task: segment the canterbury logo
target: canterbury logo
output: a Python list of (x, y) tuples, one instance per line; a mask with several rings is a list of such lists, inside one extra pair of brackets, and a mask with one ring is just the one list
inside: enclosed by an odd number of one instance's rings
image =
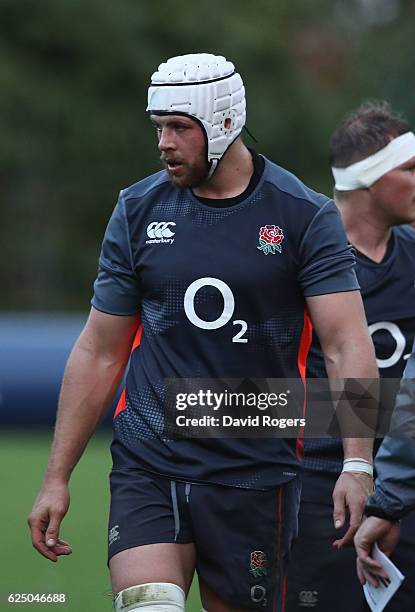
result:
[(146, 241), (146, 244), (153, 244), (166, 243), (173, 244), (175, 232), (172, 231), (169, 226), (176, 226), (175, 222), (164, 222), (166, 221), (158, 222), (157, 221), (149, 224), (147, 228), (147, 235), (150, 239)]
[(147, 228), (147, 234), (150, 239), (157, 238), (170, 238), (175, 234), (168, 227), (177, 225), (173, 222), (151, 222)]
[(300, 607), (306, 607), (310, 608), (312, 607), (316, 607), (318, 603), (318, 591), (311, 591), (303, 590), (299, 592), (298, 605)]

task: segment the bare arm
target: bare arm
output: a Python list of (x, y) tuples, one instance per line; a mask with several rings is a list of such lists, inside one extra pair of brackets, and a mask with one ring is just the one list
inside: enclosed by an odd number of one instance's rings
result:
[[(322, 295), (307, 298), (307, 303), (314, 327), (321, 343), (328, 375), (336, 388), (343, 379), (377, 379), (378, 375), (373, 344), (369, 335), (360, 292), (350, 291), (341, 293)], [(367, 496), (371, 493), (373, 488), (372, 479), (366, 474), (343, 473), (339, 478), (333, 494), (334, 506), (334, 522), (337, 529), (344, 525), (346, 505), (350, 514), (350, 527), (344, 537), (335, 543), (339, 547), (350, 542), (361, 521)], [(343, 437), (344, 457), (360, 457), (372, 463), (373, 435), (369, 427), (361, 437)], [(356, 429), (360, 416), (351, 411), (347, 415), (348, 420), (356, 419)], [(346, 430), (349, 430), (350, 423), (345, 422)]]
[(53, 444), (43, 484), (28, 520), (32, 533), (33, 544), (38, 551), (52, 561), (56, 561), (58, 555), (71, 553), (69, 545), (59, 543), (59, 526), (69, 506), (68, 482), (72, 471), (82, 455), (89, 439), (107, 410), (121, 381), (130, 354), (131, 348), (139, 323), (139, 316), (116, 316), (103, 313), (92, 308), (89, 318), (68, 359), (61, 390)]

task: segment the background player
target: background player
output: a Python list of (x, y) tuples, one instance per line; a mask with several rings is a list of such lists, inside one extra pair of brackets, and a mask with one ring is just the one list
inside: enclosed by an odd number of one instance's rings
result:
[[(348, 238), (355, 248), (357, 264), (356, 270), (362, 293), (366, 315), (374, 343), (381, 376), (388, 379), (382, 387), (382, 404), (390, 410), (415, 334), (415, 231), (410, 227), (400, 225), (415, 221), (415, 139), (407, 122), (393, 112), (386, 103), (366, 103), (341, 123), (332, 136), (330, 146), (330, 159), (336, 182), (334, 196), (342, 216)], [(331, 544), (342, 535), (332, 524), (338, 519), (343, 523), (344, 518), (337, 505), (333, 508), (331, 489), (341, 470), (343, 458), (340, 440), (305, 439), (305, 454), (299, 537), (294, 548), (288, 581), (288, 611), (301, 610), (307, 601), (315, 610), (346, 612), (368, 609), (360, 586), (355, 577), (355, 554), (351, 549), (338, 552)], [(396, 553), (396, 562), (408, 578), (387, 610), (412, 611), (415, 595), (415, 563), (413, 557), (413, 546), (415, 542), (415, 516), (410, 514), (402, 523), (402, 541)], [(312, 377), (326, 376), (318, 342), (314, 341), (308, 360), (308, 375)]]
[[(165, 378), (302, 378), (304, 374), (312, 320), (331, 365), (331, 376), (375, 378), (376, 366), (353, 267), (354, 263), (336, 207), (329, 199), (308, 189), (296, 177), (245, 147), (240, 135), (245, 121), (244, 84), (231, 63), (220, 57), (202, 53), (169, 59), (152, 76), (147, 109), (157, 133), (161, 158), (166, 169), (122, 191), (104, 239), (90, 317), (70, 357), (64, 379), (53, 446), (46, 477), (29, 519), (34, 546), (49, 560), (70, 552), (69, 546), (58, 541), (60, 523), (69, 506), (68, 478), (115, 392), (132, 350), (127, 384), (115, 415), (109, 532), (109, 558), (116, 610), (181, 610), (196, 566), (204, 608), (210, 610), (273, 609), (283, 571), (282, 566), (297, 528), (299, 451), (296, 439), (171, 439), (166, 428), (169, 416), (164, 410)], [(353, 516), (360, 516), (365, 499), (359, 479), (342, 475), (336, 487), (341, 505), (348, 506)], [(371, 440), (346, 440), (346, 454), (371, 461)]]
[[(377, 472), (376, 491), (369, 499), (365, 509), (365, 514), (368, 518), (363, 522), (355, 537), (355, 545), (358, 558), (358, 575), (362, 585), (368, 580), (376, 586), (380, 585), (377, 577), (387, 577), (387, 573), (371, 556), (373, 546), (376, 541), (382, 551), (389, 555), (393, 552), (399, 539), (401, 519), (415, 508), (415, 443), (413, 438), (415, 421), (414, 405), (415, 401), (415, 355), (413, 351), (407, 364), (396, 401), (391, 430), (392, 434), (385, 438), (377, 454), (375, 463)], [(408, 579), (413, 579), (411, 574)]]

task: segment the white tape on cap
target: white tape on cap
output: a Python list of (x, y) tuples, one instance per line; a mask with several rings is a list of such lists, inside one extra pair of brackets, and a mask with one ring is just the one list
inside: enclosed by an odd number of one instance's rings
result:
[(399, 166), (415, 156), (415, 136), (413, 132), (407, 132), (391, 141), (383, 148), (376, 153), (364, 159), (345, 168), (338, 168), (332, 167), (332, 171), (335, 182), (335, 188), (339, 191), (347, 191), (362, 188), (367, 188), (371, 186), (385, 174), (394, 168)]

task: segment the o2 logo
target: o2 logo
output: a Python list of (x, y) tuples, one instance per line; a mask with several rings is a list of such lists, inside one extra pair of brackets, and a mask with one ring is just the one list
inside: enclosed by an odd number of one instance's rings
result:
[(370, 325), (368, 328), (371, 336), (376, 332), (380, 330), (385, 330), (390, 334), (395, 342), (395, 348), (391, 356), (385, 359), (376, 358), (378, 368), (389, 368), (395, 365), (403, 357), (404, 361), (408, 359), (410, 354), (403, 355), (406, 344), (406, 339), (399, 327), (395, 323), (387, 321), (382, 321)]
[[(212, 330), (220, 328), (227, 324), (232, 319), (235, 308), (235, 300), (231, 289), (226, 283), (217, 278), (205, 277), (197, 280), (190, 284), (185, 293), (184, 300), (184, 308), (186, 315), (192, 324), (202, 329), (208, 330)], [(207, 321), (199, 317), (195, 311), (195, 299), (196, 293), (204, 286), (214, 287), (221, 293), (224, 303), (224, 307), (221, 315), (216, 319), (212, 321)], [(243, 320), (236, 319), (232, 323), (241, 327), (232, 339), (232, 342), (243, 343), (247, 343), (248, 339), (243, 337), (247, 329), (247, 323)]]
[(255, 585), (251, 587), (251, 601), (256, 604), (261, 604), (262, 608), (267, 606), (266, 590), (262, 585)]

